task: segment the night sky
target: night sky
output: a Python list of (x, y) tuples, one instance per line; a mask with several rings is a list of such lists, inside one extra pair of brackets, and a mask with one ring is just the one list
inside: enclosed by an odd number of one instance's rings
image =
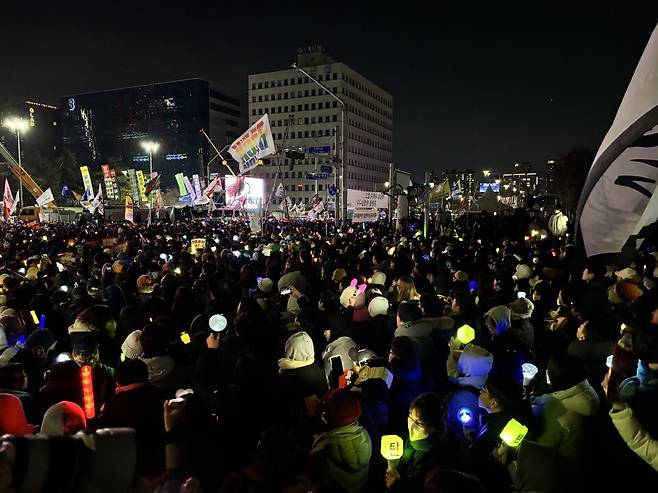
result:
[(381, 2), (303, 2), (265, 2), (217, 2), (213, 9), (194, 2), (177, 2), (176, 7), (134, 1), (89, 8), (93, 1), (74, 8), (74, 1), (41, 6), (16, 2), (2, 6), (0, 25), (4, 45), (0, 83), (0, 103), (23, 99), (59, 103), (59, 95), (192, 77), (208, 78), (234, 94), (247, 95), (247, 74), (286, 68), (295, 60), (296, 48), (319, 43), (337, 60), (347, 64), (394, 95), (394, 161), (420, 178), (423, 169), (464, 168), (506, 170), (517, 161), (528, 161), (541, 168), (541, 163), (581, 144), (596, 149), (609, 126), (644, 47), (658, 19), (658, 2), (622, 2), (615, 9), (594, 4), (589, 7), (538, 6), (529, 1), (522, 7), (481, 6), (455, 7), (406, 2), (390, 7)]

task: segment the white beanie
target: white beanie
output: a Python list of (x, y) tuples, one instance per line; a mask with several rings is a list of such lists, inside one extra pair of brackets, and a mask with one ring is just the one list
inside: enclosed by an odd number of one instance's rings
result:
[(386, 282), (386, 274), (382, 272), (376, 271), (371, 277), (370, 284), (373, 284), (385, 286)]
[(143, 352), (142, 346), (140, 342), (141, 330), (135, 330), (128, 335), (124, 341), (121, 346), (121, 350), (125, 356), (129, 359), (136, 359), (142, 356)]
[(371, 300), (368, 306), (368, 311), (371, 318), (373, 318), (378, 315), (387, 315), (389, 304), (388, 300), (382, 296), (377, 296)]
[(301, 331), (290, 336), (285, 343), (285, 357), (290, 360), (295, 361), (313, 361), (315, 355), (313, 342), (309, 335), (305, 332)]
[(514, 276), (516, 280), (522, 280), (531, 278), (533, 274), (533, 269), (526, 264), (518, 264), (516, 268)]

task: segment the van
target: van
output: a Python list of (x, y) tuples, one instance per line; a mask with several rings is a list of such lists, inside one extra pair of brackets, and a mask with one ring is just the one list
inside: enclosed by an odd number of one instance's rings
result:
[(22, 207), (19, 212), (17, 216), (18, 219), (25, 222), (39, 221), (39, 214), (42, 208), (34, 206), (28, 207)]

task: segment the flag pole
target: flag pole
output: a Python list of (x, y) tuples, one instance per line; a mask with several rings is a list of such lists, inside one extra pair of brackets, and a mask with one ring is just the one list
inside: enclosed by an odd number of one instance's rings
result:
[[(280, 178), (281, 172), (280, 173), (281, 162), (283, 158), (283, 153), (279, 154), (281, 155), (277, 155), (277, 170), (273, 182), (272, 187), (266, 207), (264, 216), (268, 218), (269, 210), (270, 206), (273, 199), (276, 188), (277, 180), (281, 179)], [(285, 149), (285, 145), (288, 139), (289, 129), (293, 119), (294, 119), (294, 115), (291, 113), (288, 117), (288, 121), (284, 132), (281, 149)], [(288, 217), (287, 208), (287, 202), (286, 198), (285, 187), (284, 188), (284, 192), (283, 199), (285, 203), (286, 217)]]
[[(235, 172), (232, 169), (228, 164), (223, 164), (226, 160), (219, 149), (215, 145), (207, 134), (203, 128), (200, 131), (220, 157), (222, 158), (222, 164), (227, 167), (233, 176), (236, 176)], [(208, 178), (210, 178), (209, 169), (210, 162), (212, 162), (212, 158), (207, 164), (208, 168)], [(222, 148), (222, 151), (229, 147), (231, 145), (228, 144)]]

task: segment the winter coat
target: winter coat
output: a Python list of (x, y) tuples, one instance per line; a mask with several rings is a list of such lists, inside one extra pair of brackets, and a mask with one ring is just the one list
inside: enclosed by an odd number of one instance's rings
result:
[(136, 433), (137, 452), (137, 472), (140, 476), (155, 477), (164, 472), (164, 435), (163, 404), (167, 396), (163, 390), (151, 384), (139, 383), (117, 388), (115, 396), (107, 402), (98, 423), (98, 427), (126, 427), (135, 429)]
[(620, 386), (620, 395), (625, 401), (629, 403), (635, 416), (638, 420), (649, 432), (653, 437), (658, 437), (658, 407), (658, 371), (651, 370), (646, 363), (640, 360), (637, 365), (636, 375), (623, 381)]
[(462, 386), (469, 385), (481, 389), (486, 381), (493, 364), (493, 357), (491, 353), (485, 349), (473, 344), (467, 344), (463, 350), (455, 366), (453, 357), (448, 359), (448, 374), (452, 382)]
[(277, 378), (276, 383), (276, 387), (280, 402), (285, 408), (286, 413), (288, 417), (301, 417), (304, 413), (304, 398), (314, 395), (320, 399), (325, 393), (328, 387), (324, 372), (318, 365), (311, 361), (310, 363), (303, 366), (284, 368), (280, 368), (280, 373)]
[(395, 330), (394, 337), (407, 336), (414, 340), (420, 347), (422, 376), (426, 391), (434, 390), (438, 381), (442, 379), (441, 374), (445, 375), (445, 360), (439, 361), (434, 339), (432, 335), (435, 330), (439, 330), (441, 323), (435, 319), (424, 318), (417, 321), (406, 323)]
[(408, 370), (392, 368), (394, 378), (389, 393), (389, 404), (390, 416), (389, 420), (391, 429), (394, 433), (404, 433), (407, 429), (407, 418), (411, 402), (423, 392), (424, 388), (422, 380), (422, 373), (420, 368), (416, 368), (412, 370)]
[(598, 396), (586, 379), (576, 385), (566, 390), (553, 392), (536, 399), (533, 405), (533, 413), (537, 417), (540, 428), (540, 434), (536, 441), (540, 445), (556, 449), (562, 460), (573, 466), (584, 457), (587, 436), (592, 419), (597, 413), (600, 405)]
[(324, 479), (331, 479), (339, 484), (349, 492), (364, 492), (368, 477), (369, 464), (373, 447), (370, 438), (364, 427), (357, 422), (348, 425), (335, 428), (319, 435), (314, 440), (309, 459), (310, 476), (317, 481)]
[(568, 345), (567, 353), (575, 356), (579, 358), (585, 363), (589, 380), (591, 384), (595, 386), (600, 384), (607, 372), (606, 360), (608, 356), (612, 354), (615, 343), (611, 341), (583, 340), (585, 341), (573, 341)]
[(534, 350), (535, 341), (534, 328), (529, 318), (523, 318), (521, 319), (513, 319), (511, 324), (510, 331), (525, 347), (529, 352)]
[(643, 460), (658, 472), (658, 441), (650, 435), (637, 419), (630, 407), (627, 407), (622, 410), (611, 409), (610, 414), (613, 423), (618, 432), (629, 448)]

